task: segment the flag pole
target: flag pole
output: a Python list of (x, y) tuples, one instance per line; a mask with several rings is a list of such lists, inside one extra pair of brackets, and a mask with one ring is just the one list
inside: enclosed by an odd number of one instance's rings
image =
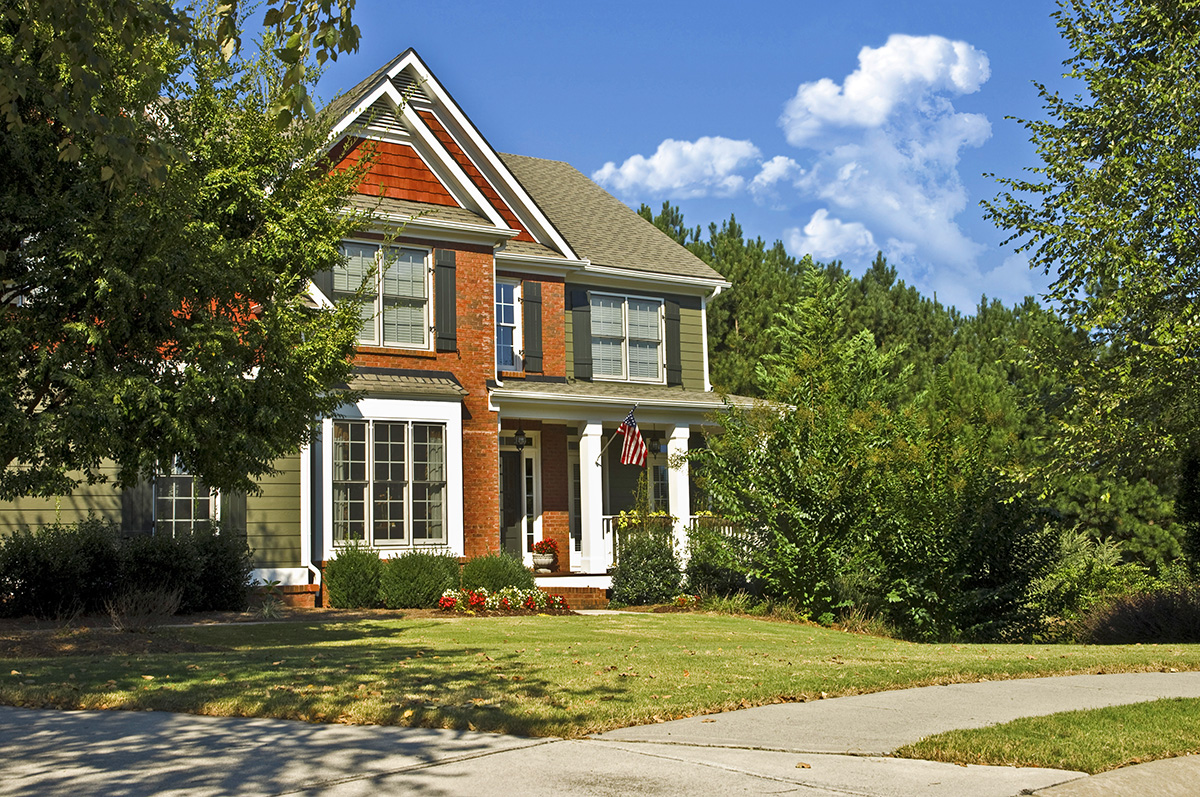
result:
[[(607, 441), (603, 446), (596, 459), (596, 465), (601, 467), (602, 457), (604, 452), (616, 437), (616, 432), (614, 436)], [(635, 402), (630, 412), (632, 414), (640, 403)]]

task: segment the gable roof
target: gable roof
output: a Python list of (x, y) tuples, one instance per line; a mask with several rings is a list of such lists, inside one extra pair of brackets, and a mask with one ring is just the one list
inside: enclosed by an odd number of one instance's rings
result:
[(724, 282), (724, 278), (707, 264), (570, 165), (564, 162), (501, 153), (500, 157), (575, 251), (593, 264), (656, 274), (681, 276)]

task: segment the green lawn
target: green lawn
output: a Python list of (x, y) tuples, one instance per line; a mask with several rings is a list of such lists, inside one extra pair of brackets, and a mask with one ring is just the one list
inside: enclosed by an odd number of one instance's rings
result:
[(1041, 717), (1025, 718), (1001, 725), (972, 730), (958, 730), (931, 736), (897, 751), (896, 756), (967, 764), (982, 764), (1062, 768), (1094, 773), (1158, 759), (1200, 753), (1200, 700), (1176, 698), (1093, 710), (1065, 712)]
[(4, 660), (0, 668), (0, 703), (87, 708), (153, 709), (220, 715), (285, 717), (315, 721), (414, 725), (567, 736), (745, 706), (933, 684), (1060, 674), (1200, 668), (1200, 646), (1096, 646), (926, 645), (850, 634), (817, 627), (723, 615), (630, 613), (600, 616), (364, 620), (356, 622), (210, 626), (164, 631), (212, 649), (200, 652), (118, 656), (106, 655)]

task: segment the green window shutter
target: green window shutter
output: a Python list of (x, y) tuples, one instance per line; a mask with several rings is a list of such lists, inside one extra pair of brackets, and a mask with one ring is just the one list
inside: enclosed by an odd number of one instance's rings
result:
[(333, 272), (329, 270), (319, 272), (312, 277), (313, 281), (316, 286), (324, 295), (328, 299), (332, 302), (334, 298), (333, 295)]
[(590, 381), (593, 377), (591, 335), (591, 313), (588, 292), (584, 290), (571, 290), (568, 295), (572, 316), (573, 354), (574, 374), (575, 378)]
[(222, 531), (228, 533), (236, 533), (242, 535), (246, 534), (246, 493), (239, 491), (222, 491), (220, 495), (220, 526)]
[(678, 301), (669, 299), (664, 304), (666, 348), (666, 368), (667, 384), (671, 386), (683, 385), (681, 358), (681, 334), (680, 305)]
[(149, 480), (141, 480), (136, 485), (126, 488), (121, 495), (121, 530), (123, 535), (148, 535), (153, 533), (154, 517), (153, 482)]
[(522, 285), (523, 325), (523, 362), (525, 371), (539, 373), (543, 372), (542, 319), (541, 306), (541, 282), (525, 281)]
[(435, 250), (434, 290), (435, 301), (436, 350), (449, 352), (457, 350), (457, 336), (456, 305), (457, 292), (456, 283), (456, 253), (452, 250)]

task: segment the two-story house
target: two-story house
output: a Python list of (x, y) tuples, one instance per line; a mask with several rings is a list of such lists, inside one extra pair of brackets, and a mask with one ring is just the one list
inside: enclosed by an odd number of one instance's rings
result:
[[(209, 495), (185, 474), (170, 474), (118, 497), (97, 486), (83, 488), (70, 502), (119, 519), (128, 532), (172, 530), (212, 517), (246, 529), (261, 577), (297, 586), (318, 583), (321, 567), (345, 541), (360, 540), (391, 556), (419, 547), (438, 547), (466, 557), (504, 550), (529, 560), (533, 542), (552, 537), (560, 543), (559, 574), (544, 585), (604, 587), (613, 557), (612, 516), (630, 505), (640, 468), (620, 464), (620, 444), (606, 446), (632, 407), (650, 450), (645, 472), (651, 501), (677, 518), (681, 535), (693, 512), (687, 466), (668, 468), (668, 458), (687, 451), (723, 401), (707, 381), (706, 303), (728, 285), (722, 276), (566, 163), (497, 153), (419, 57), (409, 49), (339, 98), (330, 109), (337, 117), (330, 153), (336, 169), (368, 159), (369, 167), (352, 205), (372, 220), (344, 244), (346, 266), (314, 278), (314, 300), (335, 303), (353, 295), (369, 279), (352, 388), (366, 397), (324, 421), (316, 442), (279, 466), (280, 474), (261, 483), (262, 494), (245, 497)], [(28, 499), (0, 508), (0, 525), (48, 521), (52, 503)]]

